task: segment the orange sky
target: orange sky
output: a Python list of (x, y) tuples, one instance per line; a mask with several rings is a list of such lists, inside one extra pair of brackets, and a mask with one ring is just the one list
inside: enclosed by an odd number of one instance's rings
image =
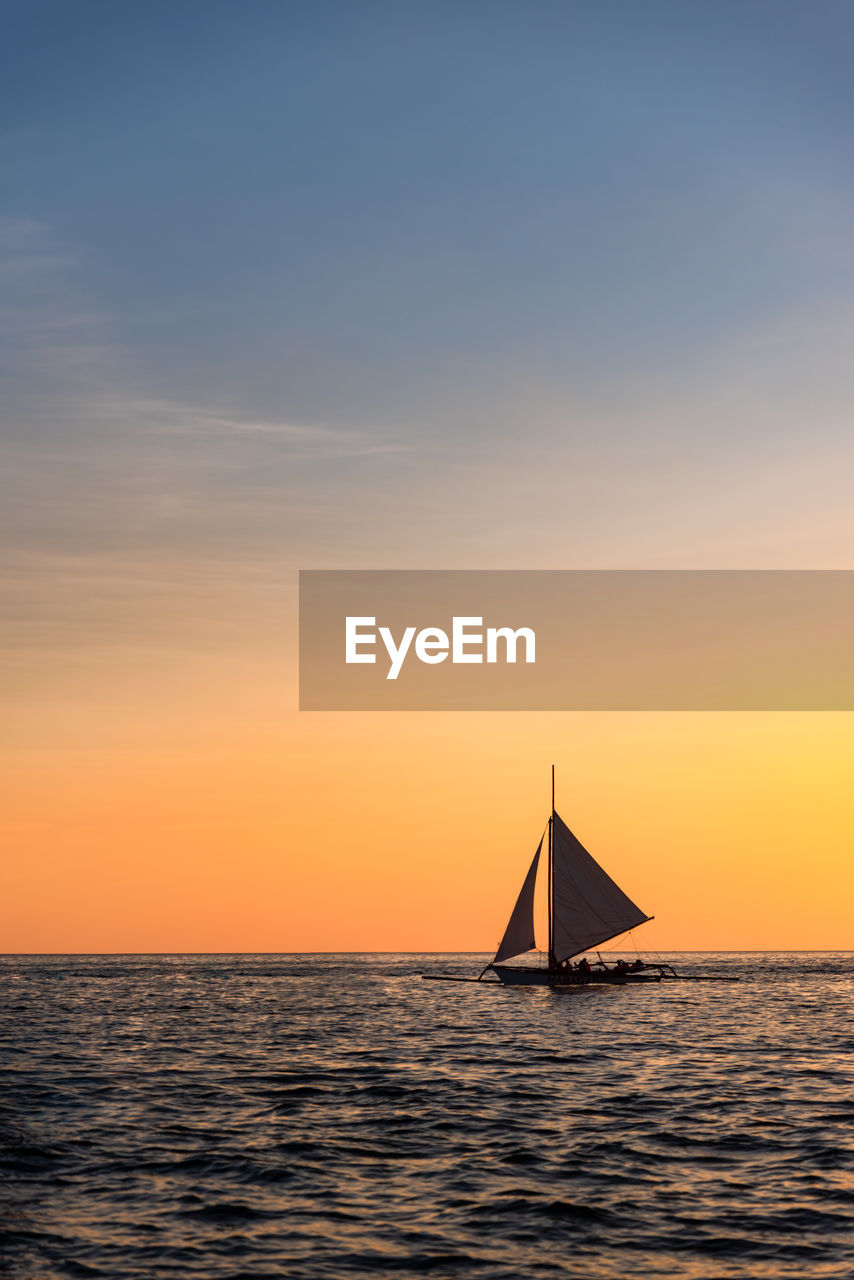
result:
[[(491, 948), (498, 940), (547, 815), (549, 765), (558, 766), (558, 808), (582, 841), (655, 921), (638, 935), (649, 947), (853, 947), (852, 714), (298, 714), (295, 587), (299, 569), (849, 569), (854, 565), (851, 190), (846, 8), (781, 6), (772, 41), (760, 17), (654, 15), (644, 6), (558, 6), (501, 6), (485, 40), (475, 6), (432, 6), (413, 23), (408, 7), (356, 6), (347, 45), (321, 5), (225, 6), (208, 39), (175, 39), (183, 6), (112, 6), (84, 29), (71, 5), (57, 7), (57, 67), (31, 71), (40, 10), (11, 32), (14, 114), (3, 174), (12, 196), (0, 210), (2, 437), (0, 441), (0, 787), (0, 949), (9, 951), (360, 948)], [(789, 650), (756, 661), (761, 682)]]
[(557, 807), (592, 853), (655, 921), (635, 935), (643, 948), (854, 948), (852, 837), (854, 833), (854, 716), (844, 714), (298, 713), (292, 668), (257, 658), (187, 654), (143, 662), (127, 655), (82, 663), (72, 681), (67, 666), (12, 700), (4, 749), (0, 923), (5, 951), (487, 950), (497, 943), (548, 813), (549, 764), (557, 765)]

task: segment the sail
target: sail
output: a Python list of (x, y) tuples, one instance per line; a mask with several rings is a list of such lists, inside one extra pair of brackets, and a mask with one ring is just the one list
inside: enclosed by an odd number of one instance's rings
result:
[(505, 932), (493, 962), (497, 963), (533, 949), (535, 945), (534, 920), (534, 894), (538, 865), (542, 844), (542, 836), (523, 884)]
[(554, 948), (556, 959), (562, 961), (604, 942), (650, 919), (623, 892), (590, 855), (555, 812), (553, 833), (554, 851), (553, 891), (554, 907)]

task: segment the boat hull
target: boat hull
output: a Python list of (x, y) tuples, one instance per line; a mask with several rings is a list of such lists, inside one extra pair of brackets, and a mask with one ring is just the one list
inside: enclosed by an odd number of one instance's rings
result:
[(576, 970), (571, 971), (542, 969), (530, 967), (497, 964), (490, 966), (503, 985), (564, 987), (573, 987), (593, 985), (627, 985), (637, 983), (657, 982), (661, 980), (661, 974), (618, 973), (613, 970), (599, 971), (594, 970), (585, 975)]

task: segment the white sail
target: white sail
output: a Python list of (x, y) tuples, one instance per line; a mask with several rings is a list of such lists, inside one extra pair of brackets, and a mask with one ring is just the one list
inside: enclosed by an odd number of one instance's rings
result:
[(542, 836), (523, 884), (505, 932), (493, 962), (497, 963), (533, 949), (535, 945), (534, 920), (534, 895), (538, 865), (542, 844)]
[(554, 950), (557, 961), (562, 961), (600, 944), (650, 919), (623, 892), (590, 855), (555, 812), (553, 828), (554, 867), (553, 872), (554, 926)]

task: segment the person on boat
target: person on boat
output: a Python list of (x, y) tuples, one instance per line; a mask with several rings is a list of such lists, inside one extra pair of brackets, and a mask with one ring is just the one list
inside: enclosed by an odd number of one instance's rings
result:
[(636, 971), (644, 969), (645, 965), (643, 961), (638, 957), (635, 962), (630, 966), (631, 971)]
[(622, 974), (628, 972), (630, 967), (627, 961), (623, 959), (619, 959), (617, 962), (615, 967), (617, 972)]
[(589, 974), (591, 971), (591, 967), (586, 957), (583, 957), (578, 963), (577, 967), (579, 971), (585, 974)]

